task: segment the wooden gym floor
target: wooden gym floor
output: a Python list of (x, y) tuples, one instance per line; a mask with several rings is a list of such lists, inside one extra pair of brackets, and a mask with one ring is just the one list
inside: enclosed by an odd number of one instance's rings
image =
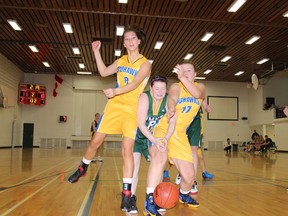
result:
[[(76, 184), (69, 184), (66, 179), (77, 167), (82, 157), (84, 149), (43, 149), (39, 148), (27, 149), (0, 149), (0, 215), (30, 216), (61, 215), (69, 216), (86, 215), (92, 216), (109, 215), (127, 215), (120, 210), (122, 183), (122, 167), (121, 152), (119, 148), (108, 148), (104, 147), (102, 154), (103, 163), (91, 163), (86, 177), (82, 177)], [(197, 199), (200, 204), (198, 209), (189, 208), (178, 203), (176, 207), (167, 211), (165, 215), (170, 216), (178, 215), (207, 216), (219, 215), (223, 216), (262, 215), (286, 215), (288, 211), (288, 153), (279, 153), (264, 155), (255, 155), (251, 153), (235, 152), (228, 154), (224, 152), (205, 151), (204, 154), (208, 171), (216, 175), (213, 180), (203, 180), (198, 173), (198, 192)], [(142, 159), (141, 164), (141, 170), (137, 192), (137, 204), (139, 211), (138, 215), (142, 215), (145, 192), (146, 173), (149, 163)], [(173, 166), (170, 173), (171, 179), (174, 183), (176, 175), (176, 170)]]

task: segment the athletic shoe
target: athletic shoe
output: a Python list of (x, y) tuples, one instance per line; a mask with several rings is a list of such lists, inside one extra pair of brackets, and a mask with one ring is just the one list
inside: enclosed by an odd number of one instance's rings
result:
[(202, 173), (202, 177), (205, 178), (211, 179), (214, 178), (214, 175), (209, 173), (206, 171)]
[(180, 174), (177, 174), (175, 182), (178, 186), (179, 185), (181, 181), (181, 177)]
[(121, 207), (120, 205), (121, 210), (125, 212), (129, 212), (131, 208), (131, 195), (125, 195), (122, 191), (122, 198)]
[(78, 168), (68, 179), (68, 180), (70, 183), (74, 183), (78, 181), (80, 177), (85, 176), (86, 176), (86, 173), (88, 166), (89, 165), (85, 164), (81, 161), (81, 163)]
[(103, 162), (103, 160), (100, 155), (97, 157), (98, 162)]
[(138, 213), (138, 209), (136, 205), (136, 201), (137, 201), (136, 195), (132, 195), (130, 201), (130, 206), (129, 213)]
[(192, 184), (192, 189), (190, 191), (191, 194), (194, 195), (198, 193), (197, 183), (195, 180), (193, 186)]
[(183, 194), (180, 192), (179, 202), (183, 204), (188, 205), (190, 207), (195, 207), (193, 208), (199, 207), (199, 203), (190, 196), (188, 192), (188, 194)]
[(156, 205), (156, 208), (158, 212), (162, 212), (162, 213), (166, 212), (166, 209), (160, 207)]
[(159, 208), (154, 201), (153, 197), (153, 193), (149, 193), (151, 194), (145, 196), (147, 197), (146, 200), (144, 202), (144, 209), (143, 211), (144, 215), (149, 216), (161, 216), (161, 215), (157, 210), (158, 208), (159, 210)]
[(162, 182), (170, 182), (169, 170), (168, 172), (168, 170), (164, 170), (163, 174), (163, 178)]

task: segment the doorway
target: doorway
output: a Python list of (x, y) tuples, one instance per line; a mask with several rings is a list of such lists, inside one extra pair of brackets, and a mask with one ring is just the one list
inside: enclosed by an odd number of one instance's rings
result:
[(34, 128), (34, 124), (32, 123), (24, 123), (23, 128), (23, 142), (22, 144), (23, 148), (32, 148), (33, 146), (33, 140)]

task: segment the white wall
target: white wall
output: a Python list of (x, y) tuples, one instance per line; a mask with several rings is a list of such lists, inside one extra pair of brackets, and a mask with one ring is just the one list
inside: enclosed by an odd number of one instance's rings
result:
[(21, 145), (21, 133), (22, 135), (21, 126), (21, 122), (22, 116), (21, 109), (17, 103), (18, 93), (18, 86), (19, 82), (23, 79), (24, 74), (18, 67), (13, 64), (4, 56), (0, 53), (0, 86), (4, 95), (6, 99), (5, 108), (0, 108), (0, 147), (18, 146)]
[[(34, 145), (40, 145), (41, 138), (58, 138), (67, 140), (67, 145), (70, 145), (70, 140), (72, 135), (89, 135), (90, 125), (96, 112), (102, 113), (107, 100), (102, 93), (102, 89), (115, 86), (115, 77), (102, 78), (89, 76), (61, 76), (65, 82), (58, 85), (58, 96), (54, 98), (52, 94), (55, 82), (54, 75), (32, 74), (23, 74), (19, 69), (8, 60), (4, 56), (0, 55), (0, 84), (5, 96), (7, 95), (8, 99), (8, 105), (7, 109), (0, 109), (0, 146), (22, 145), (22, 128), (23, 123), (34, 123)], [(286, 82), (280, 84), (272, 80), (264, 86), (260, 86), (258, 90), (248, 89), (246, 83), (216, 82), (203, 82), (206, 86), (206, 96), (224, 96), (239, 97), (239, 121), (207, 121), (206, 113), (204, 116), (204, 148), (210, 142), (215, 141), (220, 143), (228, 137), (233, 141), (241, 142), (250, 140), (253, 128), (259, 131), (265, 131), (270, 137), (275, 139), (280, 147), (287, 150), (287, 144), (284, 140), (288, 140), (288, 133), (283, 133), (287, 128), (281, 128), (281, 134), (273, 128), (272, 124), (274, 119), (274, 114), (273, 110), (263, 111), (263, 103), (264, 93), (268, 96), (276, 96), (267, 94), (267, 91), (272, 88), (275, 93), (283, 92), (283, 85), (286, 86)], [(17, 102), (18, 94), (18, 85), (20, 82), (37, 84), (46, 86), (47, 90), (47, 98), (46, 105), (42, 107), (27, 105), (23, 105), (19, 106)], [(68, 119), (67, 123), (58, 123), (59, 115), (67, 115)], [(12, 134), (12, 127), (14, 121), (14, 129), (15, 135)], [(241, 120), (242, 117), (248, 117), (248, 120)], [(276, 102), (283, 99), (277, 97)], [(282, 104), (288, 104), (286, 100)], [(281, 89), (276, 91), (275, 88)]]

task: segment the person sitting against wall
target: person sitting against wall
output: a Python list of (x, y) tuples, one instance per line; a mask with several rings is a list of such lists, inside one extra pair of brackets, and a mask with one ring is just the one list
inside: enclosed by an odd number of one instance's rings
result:
[(226, 153), (231, 152), (232, 146), (230, 139), (231, 138), (227, 138), (227, 142), (224, 149), (226, 152)]
[(283, 111), (286, 116), (288, 117), (288, 106), (286, 106)]
[(265, 135), (265, 140), (263, 144), (261, 146), (261, 150), (262, 152), (266, 152), (269, 148), (273, 147), (274, 144), (273, 143), (272, 139), (267, 136), (269, 135)]

